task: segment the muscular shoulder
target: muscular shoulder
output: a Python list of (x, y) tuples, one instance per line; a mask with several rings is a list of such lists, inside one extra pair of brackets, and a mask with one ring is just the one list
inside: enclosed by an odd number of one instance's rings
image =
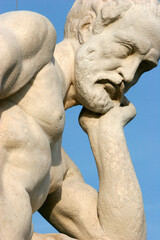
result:
[(50, 51), (54, 49), (56, 42), (56, 33), (54, 28), (51, 22), (45, 17), (39, 14), (34, 12), (24, 11), (20, 11), (16, 12), (10, 12), (3, 14), (0, 15), (0, 33), (6, 32), (6, 31), (10, 32), (13, 36), (13, 38), (15, 37), (23, 51), (23, 56), (26, 57), (29, 55), (34, 54), (43, 46), (47, 44), (48, 48), (50, 45)]
[(54, 50), (56, 42), (56, 33), (54, 28), (51, 22), (45, 17), (37, 13), (26, 11), (20, 11), (16, 12), (11, 12), (0, 15), (0, 50), (1, 48), (0, 60), (3, 64), (1, 65), (0, 72), (0, 99), (5, 98), (17, 91), (33, 78), (45, 65), (52, 61), (53, 55)]

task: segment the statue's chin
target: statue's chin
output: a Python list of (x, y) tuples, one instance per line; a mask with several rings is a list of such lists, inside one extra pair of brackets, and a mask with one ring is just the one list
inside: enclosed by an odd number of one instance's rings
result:
[(106, 90), (101, 87), (97, 88), (97, 86), (93, 87), (95, 88), (90, 88), (87, 92), (85, 88), (85, 94), (83, 94), (77, 93), (78, 98), (80, 103), (86, 108), (89, 110), (94, 112), (103, 114), (109, 111), (114, 106), (113, 102), (110, 97)]
[(110, 110), (114, 106), (112, 102), (107, 104), (106, 106), (102, 106), (101, 104), (95, 102), (93, 107), (91, 104), (89, 107), (89, 104), (87, 108), (86, 106), (86, 108), (93, 112), (97, 113), (104, 114)]

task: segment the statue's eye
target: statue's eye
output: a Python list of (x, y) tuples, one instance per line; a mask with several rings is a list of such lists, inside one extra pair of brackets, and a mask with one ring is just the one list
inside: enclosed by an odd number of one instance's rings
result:
[(128, 56), (133, 54), (133, 47), (130, 45), (125, 45), (126, 49), (127, 47), (127, 52)]
[(121, 49), (120, 54), (120, 58), (125, 58), (133, 54), (133, 47), (132, 46), (128, 44), (123, 44), (125, 43), (122, 44), (121, 42)]
[(127, 56), (128, 56), (132, 55), (133, 51), (133, 47), (131, 45), (125, 44), (124, 46), (126, 49)]

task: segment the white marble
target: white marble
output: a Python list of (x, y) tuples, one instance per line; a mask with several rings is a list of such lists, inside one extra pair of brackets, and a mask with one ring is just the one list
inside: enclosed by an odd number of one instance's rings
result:
[[(56, 33), (54, 28), (47, 18), (36, 13), (23, 11), (5, 13), (0, 15), (0, 47), (1, 51), (0, 84), (0, 149), (1, 153), (0, 162), (0, 240), (67, 240), (71, 239), (88, 240), (146, 240), (146, 226), (142, 195), (125, 140), (123, 127), (134, 118), (136, 111), (133, 105), (123, 95), (135, 84), (143, 73), (150, 70), (156, 66), (160, 57), (160, 11), (159, 2), (155, 0), (129, 0), (125, 1), (119, 0), (77, 0), (68, 15), (65, 27), (65, 36), (63, 41), (56, 45)], [(82, 128), (88, 135), (97, 166), (100, 184), (98, 192), (90, 186), (85, 183), (77, 167), (61, 147), (61, 142), (65, 119), (65, 110), (80, 103), (85, 108), (80, 115), (79, 121)], [(59, 230), (61, 234), (43, 234), (33, 233), (32, 214), (37, 210), (55, 227)]]

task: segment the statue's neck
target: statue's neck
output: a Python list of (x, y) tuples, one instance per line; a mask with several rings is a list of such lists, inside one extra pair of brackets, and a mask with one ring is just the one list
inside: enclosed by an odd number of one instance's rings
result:
[(75, 79), (75, 75), (74, 71), (75, 67), (75, 51), (74, 47), (68, 39), (64, 39), (63, 41), (57, 44), (55, 50), (54, 54), (55, 58), (59, 65), (64, 75), (66, 90), (66, 96), (64, 102), (65, 109), (66, 109), (78, 104), (76, 100), (75, 93), (74, 83)]

